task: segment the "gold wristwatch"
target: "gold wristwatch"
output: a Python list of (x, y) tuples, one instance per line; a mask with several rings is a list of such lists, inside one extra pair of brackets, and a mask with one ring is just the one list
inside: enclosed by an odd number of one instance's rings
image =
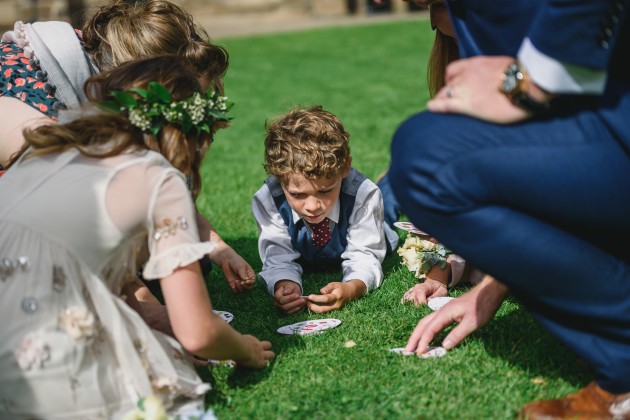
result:
[(549, 112), (551, 108), (551, 104), (549, 101), (539, 102), (530, 97), (527, 93), (527, 87), (531, 82), (527, 73), (518, 61), (514, 61), (507, 68), (504, 73), (502, 82), (499, 90), (506, 95), (515, 105), (533, 114), (540, 114)]

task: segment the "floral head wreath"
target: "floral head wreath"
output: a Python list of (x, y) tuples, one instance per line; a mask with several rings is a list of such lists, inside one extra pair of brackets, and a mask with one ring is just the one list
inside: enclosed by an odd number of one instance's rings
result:
[[(234, 103), (227, 101), (228, 97), (220, 96), (213, 88), (208, 88), (203, 96), (197, 92), (182, 101), (173, 101), (170, 92), (161, 84), (157, 82), (148, 82), (147, 89), (135, 88), (124, 91), (111, 91), (113, 99), (99, 104), (103, 108), (128, 115), (131, 124), (139, 128), (143, 131), (149, 131), (155, 136), (166, 123), (180, 125), (184, 134), (195, 128), (198, 136), (201, 132), (211, 133), (211, 127), (214, 121), (228, 121), (232, 119), (226, 115)], [(137, 93), (137, 97), (131, 93)]]

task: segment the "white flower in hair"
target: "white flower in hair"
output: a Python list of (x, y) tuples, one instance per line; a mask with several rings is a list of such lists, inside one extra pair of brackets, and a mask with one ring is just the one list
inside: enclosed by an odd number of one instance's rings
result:
[(162, 84), (155, 82), (148, 82), (147, 89), (135, 88), (123, 92), (119, 91), (111, 92), (113, 100), (98, 104), (103, 108), (120, 113), (126, 113), (131, 123), (143, 131), (150, 131), (154, 136), (158, 134), (162, 127), (167, 123), (180, 125), (183, 132), (188, 133), (193, 127), (198, 135), (202, 132), (210, 133), (213, 121), (228, 121), (232, 119), (226, 115), (233, 103), (227, 101), (227, 97), (221, 96), (210, 87), (203, 96), (197, 91), (190, 97), (181, 101), (173, 101), (170, 93)]
[(144, 109), (136, 108), (129, 111), (129, 119), (132, 124), (137, 127), (145, 131), (151, 129), (151, 119), (144, 113), (146, 112)]

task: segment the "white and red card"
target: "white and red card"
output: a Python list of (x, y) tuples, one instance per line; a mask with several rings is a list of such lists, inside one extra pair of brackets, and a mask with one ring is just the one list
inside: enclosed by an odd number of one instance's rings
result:
[(214, 313), (229, 324), (230, 323), (233, 321), (234, 317), (235, 316), (231, 313), (226, 311), (214, 310), (213, 311)]
[[(428, 358), (434, 358), (441, 357), (445, 356), (447, 351), (442, 347), (437, 347), (429, 346), (425, 353), (417, 356), (424, 359)], [(405, 356), (411, 356), (417, 354), (414, 352), (407, 352), (402, 348), (394, 348), (390, 349), (390, 353), (391, 352)]]
[(428, 299), (428, 306), (434, 311), (436, 311), (449, 302), (455, 299), (456, 298), (450, 297), (437, 297), (433, 298)]
[(394, 222), (394, 226), (400, 229), (408, 232), (412, 234), (423, 236), (427, 236), (429, 235), (425, 232), (417, 228), (410, 222), (399, 222)]
[(329, 318), (330, 319), (320, 319), (300, 322), (280, 327), (277, 331), (278, 333), (288, 335), (306, 335), (317, 334), (329, 329), (335, 328), (341, 324), (341, 320)]

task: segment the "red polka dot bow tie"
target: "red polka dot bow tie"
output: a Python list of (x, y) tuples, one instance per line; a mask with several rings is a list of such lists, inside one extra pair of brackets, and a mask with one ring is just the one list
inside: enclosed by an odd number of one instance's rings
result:
[(330, 226), (330, 218), (324, 218), (321, 222), (313, 224), (309, 223), (311, 230), (313, 241), (314, 246), (320, 249), (324, 247), (329, 241), (331, 237)]

